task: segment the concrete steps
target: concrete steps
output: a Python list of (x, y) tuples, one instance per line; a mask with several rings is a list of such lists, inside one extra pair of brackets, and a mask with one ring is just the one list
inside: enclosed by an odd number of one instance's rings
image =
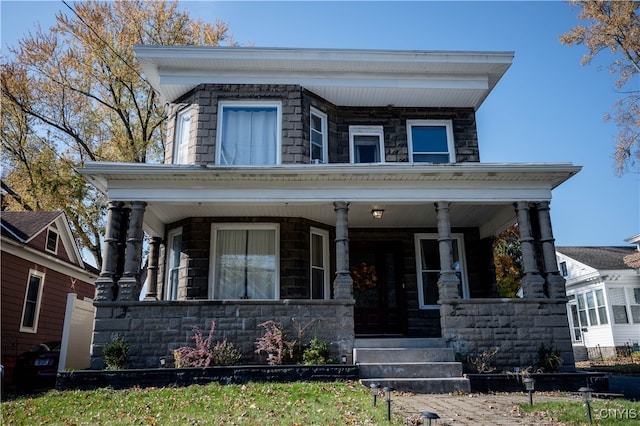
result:
[(462, 364), (455, 361), (455, 355), (452, 349), (447, 348), (443, 339), (375, 338), (356, 339), (354, 343), (354, 361), (359, 367), (361, 383), (366, 386), (376, 383), (383, 387), (387, 386), (398, 390), (419, 393), (435, 393), (470, 392), (470, 381), (462, 376)]

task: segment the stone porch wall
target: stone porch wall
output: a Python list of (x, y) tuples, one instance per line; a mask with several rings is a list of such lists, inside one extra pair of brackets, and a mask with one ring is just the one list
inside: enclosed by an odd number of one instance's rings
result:
[(241, 364), (265, 364), (265, 356), (255, 354), (255, 339), (263, 335), (264, 329), (258, 325), (269, 320), (279, 322), (288, 334), (290, 339), (298, 339), (298, 329), (306, 327), (303, 337), (305, 343), (315, 336), (329, 342), (334, 356), (348, 355), (350, 363), (354, 337), (353, 301), (333, 300), (225, 301), (193, 300), (184, 301), (103, 302), (95, 303), (96, 315), (91, 356), (91, 369), (103, 369), (102, 348), (116, 335), (122, 337), (131, 344), (129, 363), (129, 368), (158, 368), (161, 357), (166, 357), (170, 366), (173, 358), (173, 350), (182, 346), (195, 346), (192, 339), (194, 326), (200, 327), (204, 338), (208, 335), (212, 319), (216, 322), (214, 340), (226, 339), (242, 351)]
[(498, 348), (496, 356), (496, 366), (499, 370), (514, 371), (515, 367), (523, 369), (529, 366), (535, 367), (539, 350), (542, 344), (559, 350), (563, 363), (561, 371), (575, 371), (575, 365), (567, 316), (565, 299), (501, 299), (474, 299), (441, 301), (440, 314), (441, 312), (442, 336), (446, 339), (448, 346), (464, 357), (468, 355), (477, 356), (483, 351)]

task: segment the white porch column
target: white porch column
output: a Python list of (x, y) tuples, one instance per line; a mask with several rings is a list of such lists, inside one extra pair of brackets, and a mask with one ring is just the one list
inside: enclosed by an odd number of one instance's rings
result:
[(446, 300), (460, 298), (460, 280), (453, 268), (453, 253), (450, 221), (449, 202), (441, 201), (436, 203), (437, 222), (440, 263), (441, 270), (438, 281), (439, 299)]
[(118, 258), (119, 253), (118, 246), (120, 240), (121, 228), (121, 223), (124, 203), (119, 201), (109, 201), (108, 205), (106, 225), (102, 260), (101, 271), (100, 275), (95, 284), (96, 288), (95, 301), (114, 301), (116, 286)]
[(529, 203), (526, 201), (518, 201), (515, 205), (519, 231), (521, 250), (523, 258), (524, 275), (521, 281), (521, 285), (524, 298), (540, 298), (544, 297), (544, 278), (541, 277), (537, 268), (536, 262), (534, 240), (531, 230), (531, 225), (529, 209)]
[(565, 280), (560, 274), (558, 270), (555, 251), (555, 241), (553, 237), (551, 222), (549, 201), (538, 202), (536, 206), (538, 214), (538, 218), (540, 234), (540, 238), (542, 246), (544, 265), (544, 272), (548, 287), (549, 298), (566, 298)]
[(126, 241), (125, 260), (123, 277), (118, 282), (119, 289), (117, 301), (128, 301), (137, 300), (139, 296), (141, 285), (139, 281), (142, 252), (143, 232), (142, 228), (144, 211), (146, 203), (137, 201), (131, 203), (131, 208)]
[(336, 274), (333, 285), (334, 287), (334, 299), (353, 299), (353, 283), (349, 268), (349, 249), (348, 226), (348, 202), (341, 201), (334, 203), (334, 209), (336, 213)]

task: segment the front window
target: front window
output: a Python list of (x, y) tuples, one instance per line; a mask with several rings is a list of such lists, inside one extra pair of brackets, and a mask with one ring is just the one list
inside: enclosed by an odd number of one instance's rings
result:
[(211, 299), (279, 299), (278, 255), (279, 251), (279, 227), (275, 224), (261, 224), (249, 225), (235, 224), (217, 225), (213, 224), (212, 229), (212, 284)]
[(218, 112), (218, 129), (217, 160), (219, 165), (275, 165), (280, 163), (281, 113), (281, 105), (277, 103), (251, 102), (220, 102)]
[(322, 164), (327, 162), (327, 115), (311, 107), (310, 114), (310, 158), (312, 163), (317, 163)]
[[(421, 309), (438, 309), (439, 292), (437, 283), (441, 272), (438, 234), (416, 234), (415, 238), (416, 254), (416, 263), (417, 271), (419, 300)], [(460, 290), (461, 292), (460, 297), (468, 298), (468, 286), (466, 276), (463, 248), (464, 247), (462, 234), (452, 234), (453, 269), (461, 282)]]
[(384, 139), (382, 126), (349, 126), (350, 150), (350, 159), (351, 163), (377, 163), (384, 162)]
[(626, 287), (628, 288), (609, 288), (608, 292), (612, 308), (614, 324), (640, 324), (640, 288)]
[(25, 332), (36, 333), (39, 315), (40, 306), (45, 274), (35, 270), (30, 270), (26, 288), (22, 314), (20, 331)]
[(608, 318), (604, 296), (603, 289), (597, 289), (595, 290), (591, 290), (577, 295), (578, 306), (579, 310), (580, 321), (582, 325), (586, 325), (595, 326), (608, 324)]
[(181, 111), (177, 114), (175, 130), (173, 164), (188, 164), (188, 151), (191, 117), (189, 109), (186, 109)]
[(178, 300), (178, 293), (180, 274), (182, 243), (182, 227), (169, 231), (167, 239), (168, 243), (167, 252), (167, 266), (165, 292), (165, 300)]
[(451, 163), (455, 162), (455, 156), (453, 138), (452, 124), (451, 120), (407, 120), (408, 138), (408, 143), (410, 151), (410, 158), (412, 162), (416, 163), (420, 162), (425, 163)]
[(312, 299), (329, 299), (329, 273), (328, 268), (329, 264), (328, 241), (329, 237), (327, 231), (312, 228), (311, 233), (311, 286), (310, 293)]
[(51, 228), (50, 227), (47, 231), (46, 246), (46, 250), (55, 254), (57, 253), (58, 243), (58, 232), (55, 230)]

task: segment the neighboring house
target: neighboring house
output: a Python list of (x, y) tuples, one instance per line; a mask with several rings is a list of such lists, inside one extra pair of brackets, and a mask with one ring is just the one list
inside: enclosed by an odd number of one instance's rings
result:
[(71, 231), (65, 214), (61, 211), (12, 212), (2, 211), (0, 215), (1, 225), (1, 322), (2, 344), (1, 363), (6, 367), (5, 380), (11, 383), (16, 357), (20, 354), (43, 342), (61, 341), (68, 293), (75, 293), (79, 299), (94, 297), (95, 289), (94, 283), (98, 275), (95, 268), (84, 263)]
[(638, 270), (625, 265), (624, 258), (639, 252), (637, 248), (632, 246), (620, 247), (556, 247), (559, 269), (566, 280), (566, 290), (569, 301), (567, 307), (576, 360), (584, 360), (588, 358), (616, 358), (616, 347), (638, 344), (640, 340), (640, 274)]
[[(191, 326), (207, 327), (214, 318), (219, 333), (241, 347), (245, 363), (265, 362), (255, 354), (254, 343), (264, 321), (278, 320), (293, 333), (300, 326), (330, 342), (334, 352), (354, 362), (353, 349), (388, 345), (392, 336), (397, 346), (415, 344), (409, 338), (435, 339), (464, 357), (500, 347), (496, 363), (507, 369), (532, 364), (541, 343), (558, 347), (569, 370), (574, 366), (566, 315), (564, 281), (557, 270), (549, 210), (552, 190), (581, 170), (572, 164), (481, 164), (475, 113), (512, 63), (513, 52), (464, 52), (147, 46), (134, 48), (144, 74), (167, 104), (168, 132), (164, 164), (87, 163), (81, 173), (109, 197), (104, 262), (97, 284), (93, 367), (101, 367), (100, 350), (117, 333), (132, 343), (132, 364), (137, 367), (154, 367), (175, 348), (190, 343)], [(517, 221), (520, 226), (525, 267), (523, 299), (496, 298), (492, 246), (493, 236)], [(144, 301), (137, 301), (142, 283), (139, 278), (143, 229), (150, 237), (148, 290)]]

